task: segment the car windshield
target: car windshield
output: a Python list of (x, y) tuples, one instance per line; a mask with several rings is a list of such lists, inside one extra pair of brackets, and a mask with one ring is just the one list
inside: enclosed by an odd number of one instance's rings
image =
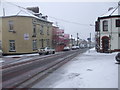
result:
[(43, 47), (41, 48), (39, 49), (46, 49)]

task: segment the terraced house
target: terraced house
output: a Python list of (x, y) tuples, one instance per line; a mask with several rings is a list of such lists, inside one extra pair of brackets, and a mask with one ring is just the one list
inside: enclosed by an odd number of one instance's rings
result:
[(1, 15), (0, 19), (2, 19), (2, 23), (0, 27), (2, 27), (0, 31), (1, 39), (1, 46), (4, 54), (15, 54), (32, 53), (37, 52), (37, 49), (42, 47), (46, 47), (47, 46), (52, 47), (52, 22), (50, 22), (47, 20), (47, 16), (42, 16), (41, 12), (40, 14), (39, 12), (39, 8), (35, 8), (36, 11), (37, 9), (37, 12), (33, 12), (33, 9), (31, 12), (30, 8), (28, 9), (30, 10), (18, 7), (17, 7), (18, 8), (17, 10), (13, 12), (11, 11), (12, 14), (7, 13), (8, 10), (5, 7), (3, 10), (3, 15)]

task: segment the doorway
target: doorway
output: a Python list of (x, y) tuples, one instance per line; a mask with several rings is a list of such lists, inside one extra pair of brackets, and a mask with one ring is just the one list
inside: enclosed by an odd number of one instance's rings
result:
[(102, 51), (105, 53), (109, 52), (108, 48), (109, 50), (109, 37), (105, 36), (103, 37), (102, 38)]

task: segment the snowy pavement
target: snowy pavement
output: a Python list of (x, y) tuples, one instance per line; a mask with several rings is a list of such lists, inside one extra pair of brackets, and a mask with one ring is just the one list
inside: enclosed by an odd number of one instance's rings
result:
[(61, 67), (52, 73), (47, 77), (33, 86), (33, 88), (118, 88), (118, 64), (116, 64), (115, 57), (115, 55), (118, 53), (107, 54), (101, 53), (97, 53), (94, 49), (90, 49), (92, 50), (86, 52), (86, 53), (81, 54), (76, 57), (71, 61)]

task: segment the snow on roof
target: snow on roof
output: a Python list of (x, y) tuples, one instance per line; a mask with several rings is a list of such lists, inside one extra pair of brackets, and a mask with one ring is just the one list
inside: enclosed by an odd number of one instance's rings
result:
[(120, 15), (119, 10), (120, 6), (116, 6), (118, 7), (110, 8), (110, 10), (107, 10), (109, 11), (101, 16), (100, 17), (113, 16)]
[(30, 10), (27, 9), (20, 6), (18, 6), (8, 2), (2, 2), (2, 4), (0, 6), (1, 11), (0, 12), (0, 17), (4, 17), (13, 16), (25, 16), (32, 17), (45, 21), (50, 22), (44, 19), (34, 15), (35, 13)]

